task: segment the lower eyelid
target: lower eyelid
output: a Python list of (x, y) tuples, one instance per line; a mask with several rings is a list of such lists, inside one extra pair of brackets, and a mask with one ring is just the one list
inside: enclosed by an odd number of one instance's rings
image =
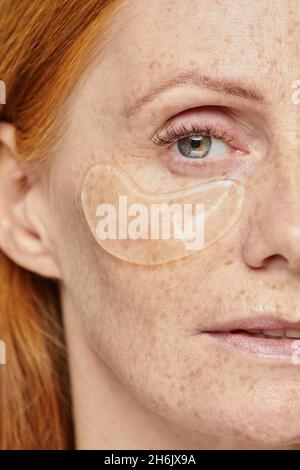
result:
[(162, 157), (164, 163), (168, 168), (168, 169), (176, 174), (185, 176), (196, 177), (203, 177), (224, 176), (242, 165), (249, 154), (242, 152), (233, 150), (233, 152), (221, 155), (220, 157), (214, 157), (210, 160), (206, 159), (192, 159), (181, 157), (177, 154), (175, 154), (169, 150)]

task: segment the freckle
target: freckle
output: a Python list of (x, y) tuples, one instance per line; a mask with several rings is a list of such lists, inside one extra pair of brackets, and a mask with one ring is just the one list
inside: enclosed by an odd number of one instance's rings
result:
[(150, 61), (149, 67), (150, 65), (150, 69), (153, 69), (156, 64), (157, 64), (156, 60), (151, 62)]
[(250, 383), (249, 390), (250, 391), (252, 391), (256, 386), (258, 382), (256, 379), (251, 385)]
[(177, 406), (181, 407), (183, 404), (183, 400), (179, 399), (178, 401), (177, 399)]
[(199, 413), (195, 410), (193, 410), (194, 417), (195, 415), (198, 419), (199, 416)]
[(162, 290), (164, 294), (169, 294), (171, 291), (170, 287), (168, 285), (164, 284)]
[(189, 373), (189, 376), (192, 377), (199, 375), (201, 375), (202, 371), (202, 367), (198, 367), (198, 368), (194, 370)]
[(160, 394), (159, 397), (161, 400), (161, 401), (165, 403), (166, 402), (166, 398), (164, 394)]
[(247, 380), (247, 376), (245, 375), (240, 375), (239, 378), (242, 383), (243, 383)]
[(262, 58), (263, 56), (263, 50), (261, 49), (259, 49), (258, 54), (258, 58)]
[(225, 264), (227, 266), (232, 264), (234, 262), (232, 260), (228, 260), (224, 262), (224, 266)]
[(179, 388), (180, 391), (184, 391), (186, 387), (185, 386), (184, 384), (181, 384)]
[(232, 253), (234, 251), (234, 247), (233, 246), (229, 248), (227, 252), (228, 253)]
[(277, 65), (278, 62), (276, 58), (272, 58), (274, 59), (270, 60), (270, 64), (273, 66)]

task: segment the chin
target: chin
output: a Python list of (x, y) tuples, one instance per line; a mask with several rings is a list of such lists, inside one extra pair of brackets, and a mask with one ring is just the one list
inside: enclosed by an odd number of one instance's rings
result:
[(220, 434), (229, 436), (243, 443), (247, 443), (247, 447), (253, 448), (283, 448), (293, 445), (300, 444), (300, 403), (297, 411), (286, 402), (280, 404), (276, 407), (273, 403), (267, 407), (263, 406), (257, 407), (253, 406), (252, 412), (246, 411), (243, 413), (241, 409), (239, 414), (234, 417), (230, 417), (227, 422), (229, 426), (225, 425)]

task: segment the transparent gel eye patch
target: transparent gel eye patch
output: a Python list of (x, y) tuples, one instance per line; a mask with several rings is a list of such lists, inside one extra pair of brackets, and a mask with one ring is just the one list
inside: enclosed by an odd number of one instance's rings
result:
[(82, 193), (82, 202), (85, 216), (91, 231), (99, 245), (110, 254), (126, 262), (143, 265), (157, 265), (181, 259), (198, 253), (212, 244), (222, 237), (234, 226), (240, 215), (243, 203), (245, 190), (243, 184), (233, 179), (227, 179), (205, 182), (196, 182), (190, 187), (178, 189), (178, 179), (174, 178), (174, 190), (169, 192), (157, 191), (152, 193), (143, 188), (142, 177), (138, 182), (122, 168), (114, 164), (97, 164), (90, 168), (83, 182)]

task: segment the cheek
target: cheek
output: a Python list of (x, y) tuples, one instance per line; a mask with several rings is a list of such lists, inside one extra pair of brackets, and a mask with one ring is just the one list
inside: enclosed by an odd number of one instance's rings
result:
[[(197, 304), (189, 305), (187, 301), (182, 300), (186, 293), (186, 282), (192, 278), (190, 265), (183, 266), (182, 262), (174, 263), (173, 267), (148, 268), (130, 267), (104, 254), (104, 258), (105, 282), (96, 265), (92, 267), (100, 281), (97, 287), (88, 282), (83, 286), (89, 301), (77, 299), (77, 305), (87, 340), (92, 347), (136, 397), (150, 409), (172, 421), (196, 431), (209, 429), (214, 432), (223, 432), (224, 424), (234, 426), (231, 422), (240, 412), (232, 405), (237, 403), (236, 389), (243, 396), (247, 396), (257, 377), (254, 371), (217, 350), (209, 343), (191, 333), (195, 315), (201, 317), (201, 304), (204, 300), (198, 287)], [(248, 416), (244, 413), (243, 424)]]
[[(191, 264), (188, 259), (159, 266), (139, 266), (119, 260), (106, 253), (96, 242), (86, 222), (82, 208), (76, 179), (67, 177), (61, 179), (56, 191), (53, 203), (53, 218), (55, 222), (55, 236), (59, 250), (58, 255), (63, 274), (64, 282), (83, 328), (85, 339), (142, 400), (161, 412), (165, 409), (171, 410), (183, 400), (184, 389), (189, 390), (194, 373), (197, 381), (197, 369), (206, 356), (205, 351), (188, 365), (185, 358), (191, 356), (188, 352), (190, 336), (187, 332), (194, 323), (195, 315), (199, 316), (199, 304), (202, 296), (198, 289), (200, 279), (202, 288), (213, 267), (211, 250), (207, 257), (203, 252), (197, 262)], [(191, 303), (187, 290), (197, 301)], [(187, 365), (192, 376), (185, 375)], [(175, 383), (184, 385), (179, 389)], [(174, 402), (168, 404), (169, 398)]]
[[(264, 384), (265, 371), (258, 371), (245, 362), (233, 358), (218, 350), (208, 341), (193, 334), (194, 327), (218, 311), (219, 303), (218, 296), (228, 289), (228, 267), (225, 263), (232, 255), (233, 239), (224, 239), (193, 259), (186, 259), (159, 266), (139, 266), (121, 261), (106, 253), (97, 243), (92, 235), (84, 217), (79, 198), (69, 197), (55, 214), (60, 250), (59, 255), (66, 286), (79, 322), (84, 339), (111, 368), (120, 379), (145, 406), (172, 421), (197, 432), (225, 433), (251, 437), (261, 429), (266, 435), (272, 431), (266, 428), (273, 411), (262, 404), (265, 397), (273, 393), (274, 400), (280, 400), (279, 392), (272, 389), (271, 380), (265, 384), (264, 393), (260, 395), (257, 391), (258, 384)], [(258, 415), (265, 419), (254, 418), (249, 405), (249, 397), (257, 403)], [(283, 413), (275, 416), (280, 429)], [(60, 201), (58, 190), (56, 202)], [(66, 194), (66, 186), (61, 194)], [(220, 264), (216, 268), (216, 258)], [(226, 271), (226, 276), (220, 266)]]
[[(231, 231), (230, 237), (225, 237), (196, 256), (157, 266), (140, 266), (125, 262), (110, 255), (96, 242), (87, 223), (81, 204), (79, 179), (69, 173), (59, 179), (51, 206), (53, 224), (49, 228), (55, 239), (66, 289), (71, 299), (84, 339), (111, 368), (141, 402), (154, 411), (173, 421), (197, 431), (205, 429), (215, 433), (251, 433), (247, 421), (255, 429), (261, 422), (255, 422), (247, 401), (251, 392), (258, 405), (261, 398), (255, 391), (258, 383), (264, 383), (263, 371), (259, 373), (244, 362), (229, 358), (226, 353), (218, 351), (208, 341), (193, 334), (195, 327), (205, 321), (212, 315), (217, 315), (220, 304), (220, 296), (228, 291), (228, 282), (239, 281), (235, 264), (228, 265), (231, 259), (237, 257), (232, 248), (238, 234)], [(264, 394), (273, 393), (270, 383), (266, 383)], [(275, 418), (280, 422), (281, 416)], [(228, 275), (228, 268), (232, 274)]]
[[(80, 284), (75, 283), (71, 290), (76, 308), (79, 313), (86, 340), (91, 346), (129, 388), (147, 407), (175, 421), (184, 422), (189, 415), (191, 427), (197, 429), (204, 424), (209, 417), (208, 403), (213, 397), (217, 398), (224, 386), (222, 379), (222, 368), (227, 361), (226, 357), (211, 356), (211, 349), (208, 353), (205, 345), (190, 333), (196, 316), (200, 319), (201, 313), (199, 306), (204, 298), (195, 282), (196, 276), (201, 277), (203, 284), (208, 277), (211, 263), (203, 257), (193, 271), (189, 263), (178, 262), (158, 267), (143, 267), (133, 266), (115, 259), (101, 250), (93, 240), (85, 250), (85, 263), (89, 262), (88, 273), (83, 270)], [(189, 291), (198, 302), (191, 302), (186, 298), (187, 288), (191, 283), (195, 288), (188, 287)]]

